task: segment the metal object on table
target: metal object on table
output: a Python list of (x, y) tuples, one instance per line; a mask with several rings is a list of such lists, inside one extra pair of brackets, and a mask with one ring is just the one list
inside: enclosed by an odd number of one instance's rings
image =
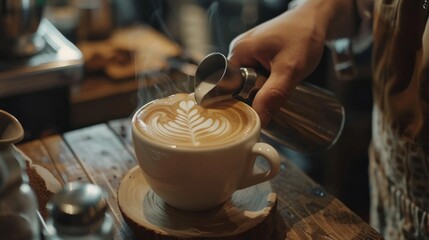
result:
[(29, 56), (34, 54), (41, 50), (44, 46), (43, 38), (37, 34), (37, 31), (45, 4), (45, 0), (0, 0), (0, 55), (5, 56)]
[[(323, 152), (335, 144), (341, 133), (344, 125), (345, 117), (345, 112), (343, 107), (333, 93), (305, 82), (301, 82), (291, 94), (286, 102), (275, 115), (268, 125), (262, 130), (263, 134), (276, 140), (290, 149), (301, 153), (312, 154)], [(223, 54), (219, 53), (213, 53), (206, 56), (198, 65), (195, 76), (195, 96), (198, 103), (203, 106), (208, 107), (217, 102), (232, 98), (236, 98), (245, 102), (251, 104), (256, 94), (261, 88), (267, 79), (266, 75), (260, 73), (250, 68), (239, 68), (231, 64)]]
[(78, 48), (69, 41), (46, 19), (42, 19), (39, 27), (37, 33), (43, 40), (46, 43), (42, 50), (30, 56), (18, 58), (0, 57), (0, 98), (7, 97), (50, 88), (69, 86), (78, 83), (82, 79), (83, 73), (83, 57)]
[(62, 190), (55, 194), (47, 206), (49, 217), (46, 222), (48, 231), (47, 239), (77, 239), (78, 237), (83, 239), (106, 240), (113, 239), (114, 228), (113, 227), (113, 220), (110, 215), (106, 213), (107, 209), (107, 204), (104, 191), (96, 185), (88, 183), (78, 182), (71, 182)]

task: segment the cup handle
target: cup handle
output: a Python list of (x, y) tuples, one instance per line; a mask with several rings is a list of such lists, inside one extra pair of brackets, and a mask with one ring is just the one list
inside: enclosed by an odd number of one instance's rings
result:
[[(243, 189), (263, 182), (269, 180), (278, 174), (280, 167), (280, 157), (278, 153), (271, 145), (264, 143), (258, 142), (253, 146), (252, 151), (252, 158), (249, 159), (253, 160), (247, 173), (245, 173), (239, 185), (238, 189)], [(270, 170), (261, 173), (257, 173), (253, 170), (255, 162), (257, 156), (262, 156), (269, 164)]]

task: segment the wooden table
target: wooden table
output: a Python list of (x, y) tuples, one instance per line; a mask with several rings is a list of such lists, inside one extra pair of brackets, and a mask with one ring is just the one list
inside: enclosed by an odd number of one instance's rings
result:
[[(130, 135), (130, 119), (122, 119), (89, 127), (20, 144), (18, 147), (36, 163), (41, 165), (48, 169), (62, 184), (73, 181), (86, 181), (99, 185), (109, 193), (108, 201), (110, 212), (116, 222), (116, 234), (115, 239), (133, 239), (133, 233), (124, 221), (119, 210), (116, 199), (118, 187), (123, 175), (136, 165)], [(325, 192), (322, 187), (313, 181), (287, 159), (282, 157), (281, 171), (272, 181), (273, 188), (278, 195), (276, 230), (276, 239), (373, 239), (383, 239), (379, 234), (335, 197)]]

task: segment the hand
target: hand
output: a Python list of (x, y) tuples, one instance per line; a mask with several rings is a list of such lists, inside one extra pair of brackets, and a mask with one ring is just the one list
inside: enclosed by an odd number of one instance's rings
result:
[(252, 107), (258, 112), (263, 128), (267, 124), (278, 109), (284, 104), (291, 92), (301, 80), (307, 77), (316, 68), (320, 61), (324, 48), (324, 43), (331, 31), (330, 27), (330, 23), (340, 8), (334, 8), (328, 4), (333, 3), (345, 2), (346, 0), (335, 1), (323, 0), (326, 1), (322, 8), (315, 7), (317, 4), (310, 3), (315, 1), (311, 1), (305, 6), (298, 7), (285, 13), (242, 34), (233, 40), (230, 46), (229, 59), (232, 64), (238, 67), (251, 67), (257, 69), (262, 67), (271, 73), (267, 81), (261, 89), (256, 95)]

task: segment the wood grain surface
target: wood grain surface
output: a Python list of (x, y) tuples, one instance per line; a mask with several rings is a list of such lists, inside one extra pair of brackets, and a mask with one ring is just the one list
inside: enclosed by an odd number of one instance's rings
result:
[[(130, 119), (122, 119), (104, 124), (97, 125), (73, 131), (62, 134), (17, 145), (20, 149), (36, 163), (48, 169), (62, 184), (72, 181), (89, 181), (102, 187), (109, 193), (108, 201), (110, 213), (115, 220), (116, 230), (115, 239), (137, 239), (122, 217), (117, 202), (117, 191), (121, 179), (129, 170), (137, 165), (134, 157), (130, 135)], [(277, 203), (276, 222), (273, 240), (282, 239), (337, 239), (341, 240), (348, 239), (361, 240), (372, 239), (382, 239), (382, 236), (336, 198), (324, 191), (323, 187), (313, 181), (287, 159), (282, 157), (281, 172), (271, 181), (273, 189), (277, 194)]]
[(272, 188), (270, 183), (266, 182), (244, 189), (235, 192), (232, 197), (220, 206), (204, 211), (198, 211), (192, 212), (179, 210), (164, 203), (150, 188), (146, 180), (140, 167), (136, 166), (129, 171), (123, 178), (118, 190), (118, 202), (122, 215), (133, 231), (138, 236), (142, 239), (160, 239), (164, 240), (187, 239), (206, 239), (215, 238), (219, 240), (224, 240), (237, 239), (235, 240), (247, 239), (270, 240), (274, 227), (274, 218), (277, 197)]

